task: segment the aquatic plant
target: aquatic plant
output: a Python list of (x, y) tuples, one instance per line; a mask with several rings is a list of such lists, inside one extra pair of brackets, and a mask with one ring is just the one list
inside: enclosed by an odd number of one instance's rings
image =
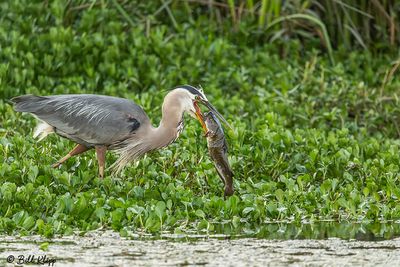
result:
[[(183, 24), (176, 18), (177, 27), (161, 22), (138, 23), (121, 1), (112, 1), (114, 9), (98, 0), (76, 7), (66, 5), (63, 1), (42, 2), (26, 1), (6, 1), (1, 3), (0, 28), (0, 233), (38, 234), (49, 236), (109, 227), (126, 235), (133, 231), (161, 232), (168, 231), (179, 233), (193, 230), (250, 233), (262, 232), (266, 222), (311, 221), (325, 220), (344, 221), (387, 221), (400, 219), (399, 156), (399, 80), (395, 79), (400, 63), (398, 54), (339, 49), (331, 51), (334, 64), (313, 37), (306, 46), (296, 39), (285, 41), (286, 57), (282, 56), (280, 46), (269, 42), (248, 42), (218, 32), (218, 24), (198, 16)], [(59, 169), (53, 169), (49, 166), (72, 147), (72, 143), (53, 135), (38, 143), (31, 136), (36, 123), (33, 117), (14, 112), (7, 99), (20, 94), (98, 93), (129, 98), (143, 106), (153, 120), (159, 120), (161, 102), (167, 89), (183, 83), (201, 84), (210, 100), (232, 124), (236, 131), (227, 131), (230, 161), (235, 174), (235, 195), (224, 201), (223, 187), (207, 154), (206, 141), (198, 124), (187, 119), (185, 129), (178, 141), (160, 152), (150, 154), (118, 176), (108, 176), (103, 180), (97, 179), (97, 169), (92, 152), (70, 160)], [(115, 161), (115, 156), (108, 155), (107, 162)], [(173, 18), (178, 10), (170, 7)]]

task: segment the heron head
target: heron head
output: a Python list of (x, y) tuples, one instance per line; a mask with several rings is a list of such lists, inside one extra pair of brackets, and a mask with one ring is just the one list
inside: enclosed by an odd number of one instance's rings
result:
[(232, 127), (229, 124), (224, 118), (208, 100), (204, 93), (202, 89), (200, 87), (199, 89), (189, 85), (186, 85), (177, 87), (178, 88), (186, 90), (190, 99), (190, 103), (187, 107), (186, 111), (193, 117), (198, 119), (206, 133), (208, 132), (203, 116), (202, 112), (199, 106), (199, 104), (203, 104), (205, 106), (217, 116), (224, 123), (230, 128)]

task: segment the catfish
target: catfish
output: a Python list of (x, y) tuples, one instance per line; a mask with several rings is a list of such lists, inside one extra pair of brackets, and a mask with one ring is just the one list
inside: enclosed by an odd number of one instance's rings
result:
[(206, 134), (208, 149), (210, 156), (214, 163), (216, 169), (219, 176), (223, 182), (225, 187), (224, 193), (224, 197), (230, 196), (234, 194), (233, 181), (233, 177), (234, 175), (231, 169), (228, 159), (228, 146), (222, 126), (220, 122), (213, 112), (211, 111), (203, 114), (205, 124), (207, 128), (207, 132)]

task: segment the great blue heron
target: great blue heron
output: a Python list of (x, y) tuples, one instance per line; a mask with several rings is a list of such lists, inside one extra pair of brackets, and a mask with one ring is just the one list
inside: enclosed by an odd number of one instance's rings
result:
[(209, 102), (202, 91), (192, 86), (186, 85), (176, 87), (165, 96), (162, 108), (162, 118), (159, 127), (153, 127), (148, 117), (141, 107), (132, 101), (126, 99), (101, 95), (85, 94), (44, 96), (24, 95), (12, 98), (15, 110), (21, 112), (28, 112), (36, 116), (41, 122), (37, 127), (34, 133), (34, 137), (44, 138), (50, 133), (56, 133), (61, 136), (78, 143), (71, 151), (52, 166), (57, 167), (71, 157), (95, 147), (99, 168), (99, 176), (104, 178), (105, 156), (107, 150), (115, 150), (121, 155), (113, 165), (118, 172), (131, 161), (150, 151), (164, 147), (176, 140), (183, 129), (183, 115), (186, 111), (193, 117), (199, 120), (202, 126), (206, 130), (202, 113), (198, 104), (202, 103), (220, 117), (223, 122), (228, 123)]

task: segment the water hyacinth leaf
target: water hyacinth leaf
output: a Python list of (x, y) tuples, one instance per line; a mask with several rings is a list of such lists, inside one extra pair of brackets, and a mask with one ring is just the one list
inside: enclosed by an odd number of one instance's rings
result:
[(29, 230), (35, 225), (35, 221), (33, 217), (31, 216), (29, 216), (25, 218), (23, 222), (22, 227), (27, 230)]
[(40, 244), (39, 249), (43, 251), (48, 251), (49, 247), (49, 243), (47, 242), (42, 242), (44, 243)]
[(124, 218), (124, 210), (121, 208), (117, 208), (117, 209), (111, 212), (111, 216), (112, 226), (115, 227), (120, 227), (122, 219)]
[[(162, 231), (175, 232), (206, 231), (226, 234), (232, 229), (239, 234), (285, 231), (287, 227), (261, 229), (266, 222), (296, 222), (325, 220), (372, 221), (399, 219), (399, 145), (398, 69), (397, 50), (399, 39), (395, 7), (390, 1), (381, 6), (377, 1), (360, 4), (344, 1), (258, 1), (228, 1), (225, 5), (203, 1), (185, 1), (183, 11), (177, 1), (147, 2), (138, 6), (129, 1), (91, 1), (87, 4), (56, 2), (45, 5), (39, 1), (19, 0), (2, 5), (0, 24), (0, 58), (0, 159), (0, 234), (27, 234), (47, 236), (85, 232), (101, 228), (114, 230), (128, 236), (134, 231), (158, 234)], [(122, 97), (134, 101), (143, 107), (156, 128), (161, 119), (163, 98), (170, 89), (187, 82), (202, 85), (209, 100), (238, 132), (226, 131), (229, 159), (234, 175), (235, 195), (223, 199), (223, 187), (208, 156), (207, 145), (198, 122), (184, 115), (185, 128), (178, 139), (163, 150), (156, 151), (131, 164), (117, 175), (107, 171), (104, 179), (98, 179), (96, 157), (93, 150), (70, 159), (57, 169), (50, 168), (52, 164), (72, 150), (75, 144), (54, 134), (39, 142), (31, 137), (37, 123), (34, 117), (14, 111), (9, 99), (22, 94), (49, 95), (91, 93)], [(108, 152), (106, 162), (107, 168), (119, 157), (113, 152)]]
[(104, 208), (100, 207), (96, 209), (95, 212), (96, 216), (101, 220), (105, 217), (105, 212)]
[(166, 206), (165, 202), (161, 201), (158, 201), (155, 207), (155, 211), (157, 216), (158, 216), (161, 220), (165, 213), (166, 207)]
[(198, 209), (198, 211), (197, 209), (195, 213), (196, 215), (197, 216), (201, 218), (205, 219), (206, 215), (203, 210)]
[(28, 174), (28, 178), (33, 184), (35, 180), (35, 179), (37, 176), (39, 172), (39, 170), (37, 166), (31, 166), (30, 170)]
[(20, 211), (13, 215), (13, 218), (12, 218), (14, 222), (18, 225), (22, 225), (22, 224), (28, 216), (26, 211), (22, 210), (23, 211)]
[(253, 207), (248, 207), (244, 208), (242, 212), (244, 216), (245, 215), (246, 215), (251, 212), (255, 210), (255, 208)]
[(284, 193), (282, 189), (277, 189), (275, 192), (275, 196), (278, 201), (280, 202), (284, 202)]
[(235, 215), (232, 219), (232, 225), (234, 228), (238, 228), (241, 224), (241, 220), (240, 217), (236, 216)]

